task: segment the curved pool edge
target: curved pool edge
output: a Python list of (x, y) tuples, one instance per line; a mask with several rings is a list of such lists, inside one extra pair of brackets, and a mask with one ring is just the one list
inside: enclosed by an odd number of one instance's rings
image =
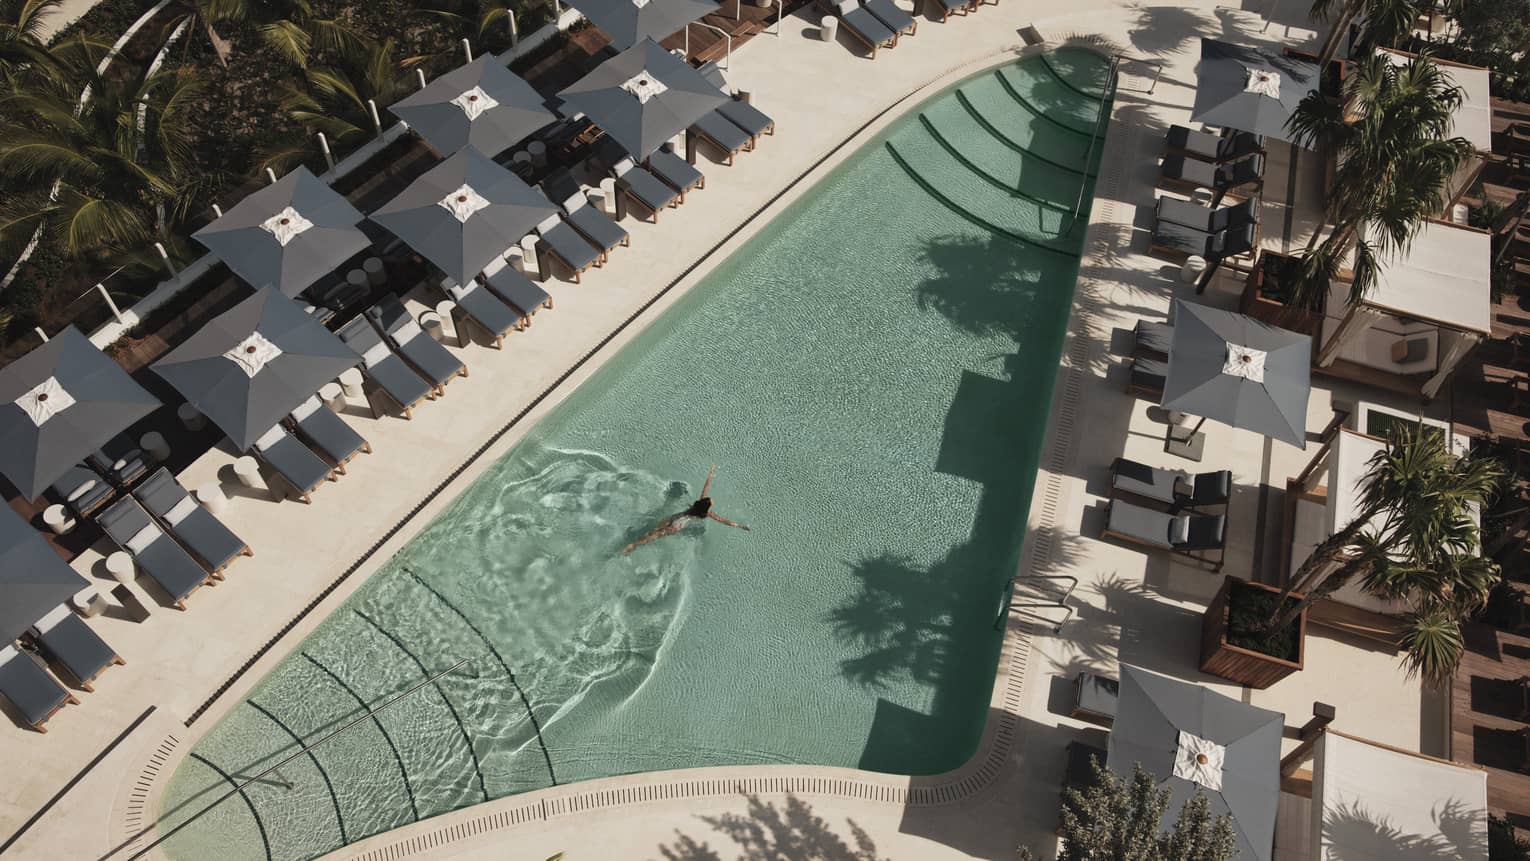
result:
[[(1033, 54), (1063, 46), (1095, 49), (1091, 35), (1072, 34), (1064, 41), (1028, 47), (1017, 40), (956, 65), (891, 100), (868, 121), (839, 141), (674, 280), (656, 293), (509, 426), (497, 430), (468, 467), (445, 482), (414, 512), (408, 525), (377, 545), (364, 563), (341, 579), (263, 652), (192, 715), (190, 729), (163, 711), (153, 723), (164, 729), (141, 747), (112, 807), (110, 845), (130, 850), (154, 839), (156, 832), (142, 830), (154, 816), (167, 781), (197, 742), (309, 633), (482, 473), (543, 417), (702, 279), (869, 142), (933, 94), (969, 76)], [(1001, 646), (985, 727), (972, 757), (957, 769), (937, 775), (914, 777), (840, 767), (807, 765), (719, 766), (620, 775), (512, 795), (456, 810), (366, 838), (319, 857), (326, 859), (394, 859), (485, 834), (581, 813), (646, 803), (757, 794), (797, 793), (907, 807), (951, 805), (975, 797), (993, 784), (1012, 761), (1032, 626), (1011, 619)], [(1045, 467), (1038, 477), (1027, 529), (1028, 536), (1051, 525), (1037, 518), (1045, 499)], [(1037, 542), (1025, 541), (1019, 573), (1032, 569)], [(1075, 294), (1066, 343), (1074, 342), (1078, 298)], [(1050, 427), (1042, 452), (1044, 464), (1057, 443)], [(1096, 15), (1091, 12), (1038, 21), (1040, 25)], [(1053, 426), (1064, 386), (1056, 385), (1053, 394)], [(142, 857), (167, 858), (157, 847)]]

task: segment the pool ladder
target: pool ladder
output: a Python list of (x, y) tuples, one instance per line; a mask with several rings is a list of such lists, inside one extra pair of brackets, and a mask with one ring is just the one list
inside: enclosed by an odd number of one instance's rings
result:
[(1059, 633), (1065, 624), (1074, 616), (1076, 609), (1067, 602), (1078, 585), (1078, 577), (1066, 574), (1039, 574), (1021, 578), (1026, 581), (1045, 580), (1068, 580), (1067, 588), (1056, 598), (1042, 601), (1022, 603), (1018, 605), (1014, 603), (1014, 588), (1017, 581), (1012, 580), (1006, 590), (1000, 612), (994, 623), (994, 629), (999, 630), (1008, 616), (1021, 611), (1030, 611), (1039, 617), (1039, 610), (1060, 609), (1064, 611), (1063, 617), (1054, 624), (1052, 630), (1054, 634)]

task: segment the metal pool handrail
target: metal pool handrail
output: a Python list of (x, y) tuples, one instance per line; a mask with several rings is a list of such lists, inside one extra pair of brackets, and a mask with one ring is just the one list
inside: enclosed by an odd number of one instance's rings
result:
[(1092, 154), (1097, 140), (1103, 133), (1101, 128), (1103, 121), (1107, 119), (1106, 107), (1112, 100), (1116, 91), (1119, 79), (1118, 67), (1123, 57), (1119, 54), (1114, 54), (1111, 59), (1108, 81), (1098, 107), (1083, 165), (1086, 172), (1080, 184), (1075, 204), (1070, 217), (1068, 232), (1072, 231), (1076, 225), (1086, 189), (1090, 186), (1087, 172), (1092, 161)]
[(367, 710), (363, 714), (335, 729), (311, 744), (300, 744), (298, 750), (269, 767), (237, 784), (194, 814), (157, 838), (129, 857), (128, 861), (140, 858), (159, 845), (222, 803), (268, 775), (278, 772), (281, 767), (300, 757), (309, 755), (312, 751), (362, 722), (371, 720), (377, 715), (420, 690), (470, 663), (473, 659), (464, 659), (416, 684), (376, 708)]

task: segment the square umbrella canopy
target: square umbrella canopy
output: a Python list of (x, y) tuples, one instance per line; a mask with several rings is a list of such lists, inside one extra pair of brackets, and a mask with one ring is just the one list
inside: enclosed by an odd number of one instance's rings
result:
[(371, 244), (357, 226), (364, 218), (347, 200), (302, 166), (275, 183), (248, 195), (225, 214), (193, 235), (242, 279), (255, 288), (270, 287), (294, 297)]
[(438, 78), (419, 91), (393, 104), (390, 110), (417, 132), (439, 153), (452, 153), (469, 145), (488, 155), (493, 156), (518, 143), (529, 135), (558, 119), (545, 105), (543, 97), (527, 83), (486, 52), (477, 59)]
[(0, 643), (9, 644), (44, 615), (88, 585), (87, 581), (60, 558), (35, 529), (7, 506), (0, 507), (0, 549)]
[(121, 366), (95, 346), (73, 326), (0, 370), (0, 470), (27, 499), (36, 499), (66, 471), (116, 435), (161, 405), (159, 401), (130, 377)]
[(408, 188), (372, 214), (372, 219), (394, 233), (461, 285), (478, 275), (486, 265), (559, 209), (513, 174), (470, 146), (461, 150), (414, 181)]
[(1304, 449), (1307, 406), (1310, 393), (1311, 338), (1239, 314), (1176, 300), (1168, 370), (1161, 407), (1181, 411), (1257, 432)]
[(290, 300), (271, 289), (263, 289), (203, 326), (186, 342), (155, 363), (152, 369), (221, 429), (241, 452), (247, 448), (323, 385), (360, 361), (356, 353)]
[(1191, 119), (1209, 125), (1240, 130), (1289, 141), (1286, 123), (1303, 98), (1320, 86), (1316, 64), (1266, 50), (1241, 46), (1203, 37), (1201, 59), (1197, 69), (1197, 89)]
[(1230, 815), (1240, 857), (1246, 861), (1268, 861), (1272, 858), (1276, 812), (1280, 791), (1279, 762), (1284, 715), (1245, 704), (1200, 687), (1122, 664), (1117, 714), (1108, 740), (1107, 767), (1118, 775), (1129, 775), (1137, 763), (1172, 793), (1169, 810), (1176, 813), (1199, 788), (1207, 795), (1211, 816)]
[(625, 50), (645, 39), (660, 41), (685, 27), (691, 22), (717, 10), (720, 4), (709, 0), (599, 0), (570, 0), (570, 4), (610, 37), (612, 45), (618, 50)]
[(643, 159), (672, 137), (727, 101), (728, 97), (690, 66), (649, 39), (644, 39), (629, 49), (610, 59), (559, 94), (567, 106), (564, 112), (579, 111), (585, 114), (636, 159)]

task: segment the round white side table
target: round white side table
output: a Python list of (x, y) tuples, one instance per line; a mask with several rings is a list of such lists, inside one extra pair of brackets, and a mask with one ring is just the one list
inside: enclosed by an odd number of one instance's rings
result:
[(438, 311), (432, 310), (421, 314), (418, 319), (419, 324), (425, 333), (439, 342), (443, 342), (446, 336), (443, 316)]
[(616, 213), (616, 206), (617, 196), (615, 179), (608, 177), (600, 179), (598, 188), (603, 202), (603, 207), (602, 211), (606, 214), (614, 217)]
[(530, 158), (532, 165), (536, 167), (541, 167), (547, 164), (547, 148), (544, 142), (537, 140), (532, 140), (527, 147), (527, 152)]
[(70, 599), (73, 607), (83, 616), (88, 618), (100, 615), (107, 606), (106, 600), (95, 587), (91, 586), (79, 591)]
[(136, 577), (136, 565), (131, 555), (124, 551), (115, 551), (106, 558), (105, 565), (107, 571), (114, 579), (123, 584), (131, 584)]
[(255, 488), (260, 487), (260, 479), (259, 464), (253, 456), (244, 455), (234, 461), (233, 470), (238, 481), (246, 487)]
[(1180, 275), (1182, 281), (1186, 283), (1196, 283), (1207, 268), (1207, 260), (1197, 255), (1192, 255), (1184, 261)]
[(177, 416), (185, 429), (194, 432), (199, 431), (206, 425), (206, 418), (191, 403), (183, 403), (177, 409)]
[(347, 283), (352, 286), (363, 290), (369, 289), (370, 283), (367, 274), (361, 268), (349, 270), (346, 276)]
[(60, 504), (54, 504), (49, 506), (44, 510), (42, 518), (44, 523), (54, 534), (62, 536), (72, 531), (77, 525), (76, 519), (70, 515), (66, 507)]
[(329, 382), (318, 389), (318, 396), (325, 406), (334, 411), (338, 411), (345, 406), (343, 386), (337, 382)]
[(377, 257), (370, 257), (363, 262), (362, 269), (370, 285), (375, 286), (380, 286), (387, 282), (387, 274), (382, 260)]
[(140, 436), (139, 445), (156, 463), (162, 463), (169, 458), (171, 450), (169, 445), (161, 433), (152, 430)]
[(201, 506), (212, 514), (220, 514), (227, 508), (228, 498), (224, 492), (221, 483), (217, 481), (210, 481), (199, 486), (194, 490), (194, 495)]
[(346, 397), (358, 399), (364, 397), (363, 376), (360, 370), (354, 367), (346, 370), (340, 374), (338, 380)]
[(824, 42), (832, 42), (836, 39), (837, 33), (837, 18), (833, 16), (822, 16), (820, 23), (820, 36)]

